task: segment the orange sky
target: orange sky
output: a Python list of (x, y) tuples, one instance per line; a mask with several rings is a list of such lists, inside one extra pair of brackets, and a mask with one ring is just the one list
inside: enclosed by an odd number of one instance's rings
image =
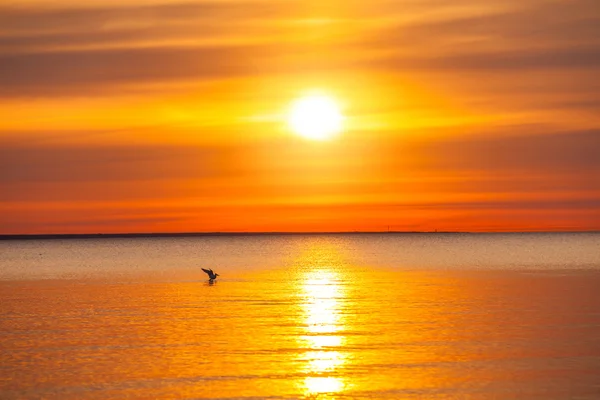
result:
[[(70, 1), (0, 0), (0, 234), (23, 233), (167, 232), (180, 231), (314, 231), (443, 230), (496, 231), (600, 229), (600, 10), (596, 0), (390, 1), (174, 0)], [(315, 89), (336, 99), (345, 114), (344, 132), (330, 141), (311, 141), (295, 135), (286, 123), (286, 112), (294, 100)]]

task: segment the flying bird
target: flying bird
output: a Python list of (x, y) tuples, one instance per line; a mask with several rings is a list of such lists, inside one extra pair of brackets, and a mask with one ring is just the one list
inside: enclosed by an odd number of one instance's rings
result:
[(215, 280), (218, 275), (219, 277), (219, 274), (214, 273), (212, 269), (206, 269), (202, 268), (202, 269), (208, 276), (210, 281), (211, 281)]

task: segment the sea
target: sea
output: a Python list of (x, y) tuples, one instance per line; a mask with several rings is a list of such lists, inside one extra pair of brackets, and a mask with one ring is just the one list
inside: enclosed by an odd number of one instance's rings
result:
[[(176, 237), (13, 240), (0, 241), (0, 399), (600, 399), (600, 233), (405, 233), (373, 234), (239, 235)], [(220, 276), (211, 283), (200, 268), (211, 268)]]

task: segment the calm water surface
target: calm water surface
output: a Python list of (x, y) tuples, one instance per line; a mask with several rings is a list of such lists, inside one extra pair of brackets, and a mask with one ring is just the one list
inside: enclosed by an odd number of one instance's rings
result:
[[(600, 391), (600, 234), (587, 234), (385, 235), (341, 235), (18, 241), (0, 241), (0, 399), (306, 398), (541, 399), (599, 399)], [(199, 267), (212, 267), (222, 275), (216, 283), (209, 285)]]

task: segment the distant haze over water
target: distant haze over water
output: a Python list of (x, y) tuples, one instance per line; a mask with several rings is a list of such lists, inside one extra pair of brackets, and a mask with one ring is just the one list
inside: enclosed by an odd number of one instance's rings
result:
[(75, 278), (106, 278), (112, 275), (156, 274), (168, 276), (175, 271), (194, 274), (202, 267), (212, 267), (239, 272), (249, 269), (281, 268), (298, 266), (298, 256), (318, 248), (325, 259), (335, 253), (335, 264), (375, 268), (414, 269), (537, 269), (542, 270), (565, 269), (600, 269), (600, 233), (577, 233), (441, 234), (372, 234), (218, 236), (171, 238), (130, 238), (0, 241), (0, 279)]

